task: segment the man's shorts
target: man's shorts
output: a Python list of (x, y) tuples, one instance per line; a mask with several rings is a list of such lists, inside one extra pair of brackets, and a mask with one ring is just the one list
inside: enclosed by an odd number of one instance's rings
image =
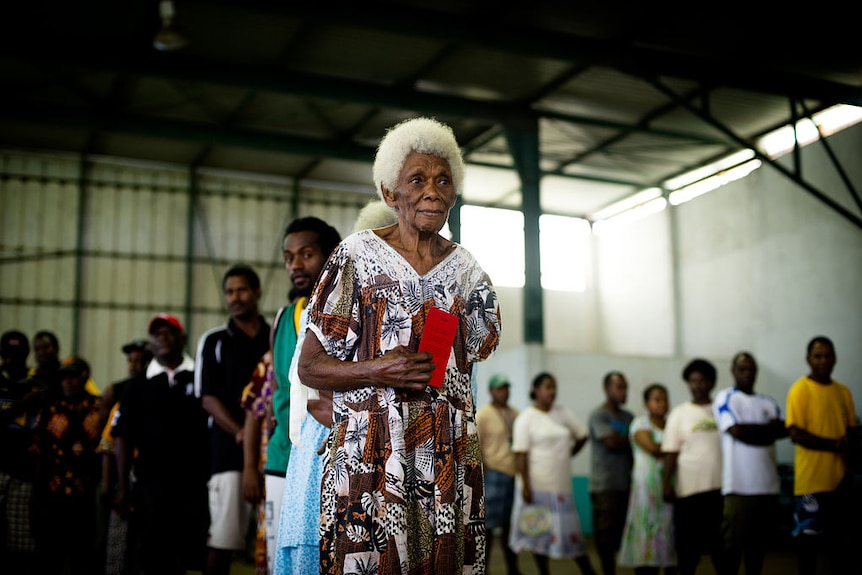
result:
[(800, 495), (795, 496), (794, 523), (793, 536), (807, 535), (812, 536), (836, 536), (845, 532), (847, 528), (847, 516), (851, 515), (847, 511), (851, 506), (850, 501), (842, 488), (835, 491)]
[(247, 535), (250, 522), (251, 506), (243, 499), (242, 484), (242, 471), (228, 471), (212, 475), (208, 484), (209, 496), (210, 522), (209, 535), (207, 545), (211, 548), (223, 550), (244, 550), (247, 546)]

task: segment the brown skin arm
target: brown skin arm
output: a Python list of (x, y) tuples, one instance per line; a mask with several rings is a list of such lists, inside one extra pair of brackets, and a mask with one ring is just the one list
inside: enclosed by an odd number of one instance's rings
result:
[(642, 429), (635, 432), (634, 439), (635, 444), (637, 445), (655, 458), (659, 458), (662, 454), (660, 444), (655, 442), (651, 433), (647, 429)]
[(118, 398), (115, 398), (115, 390), (114, 385), (110, 385), (103, 391), (102, 400), (99, 405), (99, 427), (103, 429), (107, 422), (111, 409)]
[(601, 438), (601, 443), (610, 451), (617, 451), (624, 450), (629, 444), (628, 438), (620, 434), (615, 429), (611, 434), (605, 437)]
[(118, 481), (116, 490), (114, 496), (113, 507), (120, 517), (127, 517), (129, 510), (129, 478), (131, 469), (132, 453), (132, 445), (122, 437), (116, 437), (114, 440), (114, 459), (116, 464)]
[(320, 390), (318, 400), (307, 400), (307, 412), (311, 415), (320, 423), (326, 427), (331, 428), (332, 422), (332, 392), (327, 390)]
[(575, 443), (572, 447), (571, 456), (575, 456), (585, 445), (588, 440), (588, 436), (584, 436), (580, 438), (575, 438)]
[(243, 459), (242, 486), (244, 499), (252, 505), (256, 504), (261, 500), (263, 492), (263, 478), (259, 470), (260, 450), (260, 436), (261, 424), (252, 414), (247, 411), (243, 429)]
[(100, 486), (100, 496), (104, 498), (108, 496), (111, 492), (113, 471), (114, 471), (116, 467), (113, 454), (108, 453), (102, 453), (102, 463), (101, 476), (102, 478)]
[(522, 490), (521, 494), (524, 502), (528, 504), (532, 503), (532, 498), (530, 478), (529, 473), (528, 454), (524, 452), (516, 452), (515, 455), (517, 473), (522, 477)]
[(778, 419), (773, 419), (769, 423), (763, 424), (738, 424), (731, 427), (727, 430), (735, 439), (751, 445), (762, 446), (767, 446), (772, 444), (777, 440), (787, 436), (788, 431), (783, 422)]
[(330, 357), (314, 334), (310, 331), (304, 340), (298, 365), (299, 379), (306, 385), (314, 389), (337, 391), (346, 391), (369, 386), (390, 387), (400, 392), (420, 392), (424, 390), (434, 371), (433, 355), (427, 352), (414, 353), (402, 346), (394, 348), (381, 357), (358, 362), (344, 361)]
[(216, 396), (210, 395), (204, 395), (202, 398), (202, 404), (207, 413), (213, 417), (215, 423), (224, 430), (234, 436), (237, 444), (242, 442), (244, 434), (243, 427), (233, 418), (224, 405)]
[(796, 426), (790, 426), (788, 429), (789, 435), (792, 442), (799, 445), (812, 450), (842, 453), (846, 447), (847, 440), (846, 436), (837, 439), (825, 438), (811, 433), (806, 430)]
[(674, 490), (673, 481), (677, 467), (678, 452), (669, 452), (664, 454), (664, 464), (662, 473), (663, 493), (664, 502), (672, 503), (676, 498)]

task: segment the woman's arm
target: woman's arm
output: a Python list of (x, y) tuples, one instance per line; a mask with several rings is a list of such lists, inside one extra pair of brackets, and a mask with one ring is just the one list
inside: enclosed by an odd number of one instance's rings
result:
[(403, 391), (423, 391), (431, 377), (434, 369), (431, 352), (413, 353), (402, 346), (394, 348), (381, 357), (358, 362), (340, 360), (329, 356), (313, 332), (308, 332), (303, 343), (298, 364), (298, 373), (302, 382), (309, 387), (322, 390), (345, 391), (369, 386), (388, 387)]
[(532, 503), (532, 499), (531, 486), (529, 474), (528, 454), (525, 452), (516, 452), (515, 455), (517, 473), (522, 477), (522, 497), (525, 503), (529, 504)]
[(589, 438), (588, 434), (580, 437), (575, 437), (575, 442), (572, 448), (571, 456), (575, 456), (585, 445)]
[(648, 429), (640, 429), (634, 433), (634, 441), (638, 446), (651, 455), (658, 458), (661, 454), (661, 445), (654, 441), (652, 434)]
[(243, 457), (242, 486), (244, 499), (254, 506), (263, 498), (263, 478), (259, 469), (260, 453), (260, 438), (261, 422), (255, 418), (253, 413), (247, 409), (243, 430)]
[(665, 454), (664, 465), (662, 471), (663, 497), (665, 502), (672, 503), (675, 498), (675, 493), (673, 481), (677, 466), (678, 452), (667, 452)]

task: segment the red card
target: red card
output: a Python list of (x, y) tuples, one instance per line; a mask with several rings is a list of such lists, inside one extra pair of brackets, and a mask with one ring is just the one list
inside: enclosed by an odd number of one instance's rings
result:
[(435, 387), (441, 387), (459, 323), (458, 317), (438, 308), (429, 308), (418, 350), (420, 352), (429, 352), (433, 354), (434, 372), (428, 385)]

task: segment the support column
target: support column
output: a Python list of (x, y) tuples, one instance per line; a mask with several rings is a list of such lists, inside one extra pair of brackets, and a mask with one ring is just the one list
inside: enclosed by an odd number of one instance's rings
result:
[(524, 342), (542, 344), (544, 340), (543, 309), (543, 293), (541, 285), (541, 269), (539, 239), (539, 218), (541, 214), (539, 185), (540, 181), (538, 125), (538, 118), (534, 116), (530, 120), (523, 119), (516, 124), (505, 124), (505, 131), (508, 145), (521, 181), (522, 197), (522, 211), (524, 218), (525, 266), (525, 283), (523, 291)]

